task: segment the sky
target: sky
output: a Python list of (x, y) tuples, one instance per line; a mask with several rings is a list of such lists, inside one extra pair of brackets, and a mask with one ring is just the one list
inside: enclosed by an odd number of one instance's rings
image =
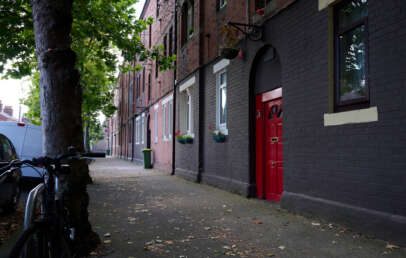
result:
[[(21, 80), (2, 80), (0, 74), (0, 100), (2, 101), (3, 107), (10, 104), (13, 108), (13, 115), (15, 118), (19, 118), (20, 99), (25, 98), (29, 90), (30, 83), (29, 78), (25, 78)], [(135, 4), (135, 8), (137, 12), (138, 18), (141, 13), (145, 0), (139, 0), (139, 2)], [(22, 113), (27, 112), (28, 108), (24, 105), (21, 104)]]

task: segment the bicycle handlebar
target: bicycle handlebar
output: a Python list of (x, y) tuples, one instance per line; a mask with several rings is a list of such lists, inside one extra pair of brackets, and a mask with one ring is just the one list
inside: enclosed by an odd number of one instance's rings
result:
[[(25, 164), (38, 167), (44, 166), (46, 167), (52, 165), (59, 165), (61, 160), (68, 158), (75, 158), (79, 159), (81, 157), (85, 157), (89, 154), (87, 153), (70, 153), (66, 154), (60, 155), (58, 157), (54, 158), (49, 157), (45, 156), (44, 157), (34, 158), (31, 160), (13, 160), (11, 161), (6, 165), (0, 168), (0, 173), (2, 173), (14, 167), (20, 167)], [(3, 176), (3, 174), (0, 175)]]

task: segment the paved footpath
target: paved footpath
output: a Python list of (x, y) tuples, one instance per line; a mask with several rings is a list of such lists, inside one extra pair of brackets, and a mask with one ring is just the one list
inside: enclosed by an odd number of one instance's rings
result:
[(90, 202), (90, 219), (95, 230), (101, 237), (104, 244), (91, 257), (112, 257), (117, 258), (140, 257), (223, 257), (227, 256), (246, 257), (298, 257), (302, 258), (313, 257), (327, 258), (334, 257), (360, 257), (364, 258), (377, 257), (406, 257), (406, 249), (394, 247), (383, 241), (368, 238), (332, 224), (292, 214), (280, 209), (278, 205), (255, 199), (249, 199), (212, 187), (187, 181), (155, 170), (145, 170), (141, 167), (129, 162), (115, 159), (98, 159), (91, 166), (91, 174), (95, 183), (89, 186)]

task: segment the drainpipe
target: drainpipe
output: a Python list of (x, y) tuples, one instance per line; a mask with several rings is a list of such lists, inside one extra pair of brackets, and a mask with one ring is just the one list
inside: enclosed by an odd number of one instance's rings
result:
[(205, 82), (204, 73), (204, 66), (203, 68), (204, 60), (204, 41), (205, 37), (204, 35), (205, 29), (204, 24), (205, 20), (204, 5), (205, 1), (200, 1), (199, 20), (199, 28), (200, 26), (199, 33), (199, 112), (198, 116), (199, 118), (198, 122), (199, 126), (198, 125), (199, 130), (198, 139), (199, 137), (198, 146), (198, 165), (197, 182), (201, 182), (202, 178), (202, 174), (204, 166), (204, 128), (205, 130), (204, 117), (205, 112), (204, 107), (205, 107), (204, 102), (204, 86)]
[[(177, 85), (176, 74), (177, 70), (175, 69), (174, 68), (173, 96), (173, 102), (172, 109), (173, 107), (172, 114), (172, 148), (172, 170), (171, 175), (175, 175), (175, 170), (176, 166), (175, 161), (176, 155), (176, 147), (175, 149), (176, 143), (175, 139), (176, 121), (176, 97)], [(174, 11), (174, 37), (173, 35), (174, 41), (174, 50), (178, 51), (177, 50), (177, 2), (179, 1), (175, 0)]]

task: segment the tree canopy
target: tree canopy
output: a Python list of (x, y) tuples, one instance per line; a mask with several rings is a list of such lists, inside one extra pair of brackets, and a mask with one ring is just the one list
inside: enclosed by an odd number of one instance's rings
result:
[[(82, 117), (85, 124), (89, 125), (95, 122), (100, 111), (107, 116), (111, 116), (116, 109), (113, 102), (113, 90), (117, 83), (117, 71), (119, 67), (123, 73), (133, 69), (140, 69), (140, 67), (131, 65), (138, 61), (142, 61), (149, 58), (157, 60), (161, 69), (167, 69), (172, 67), (177, 57), (163, 55), (162, 48), (156, 45), (150, 50), (145, 47), (141, 39), (141, 33), (146, 30), (148, 25), (153, 23), (153, 19), (138, 20), (133, 7), (138, 0), (74, 0), (72, 13), (73, 19), (71, 36), (72, 42), (71, 46), (77, 55), (76, 66), (81, 75), (80, 82), (83, 90), (82, 105)], [(31, 8), (29, 0), (11, 0), (0, 2), (0, 39), (0, 70), (6, 77), (19, 78), (26, 76), (32, 76), (32, 83), (28, 99), (23, 103), (29, 106), (28, 118), (35, 123), (40, 123), (39, 77), (37, 73), (37, 62), (35, 54), (35, 43)], [(119, 50), (124, 60), (119, 66), (120, 59)], [(12, 62), (11, 67), (5, 67), (6, 62)]]

